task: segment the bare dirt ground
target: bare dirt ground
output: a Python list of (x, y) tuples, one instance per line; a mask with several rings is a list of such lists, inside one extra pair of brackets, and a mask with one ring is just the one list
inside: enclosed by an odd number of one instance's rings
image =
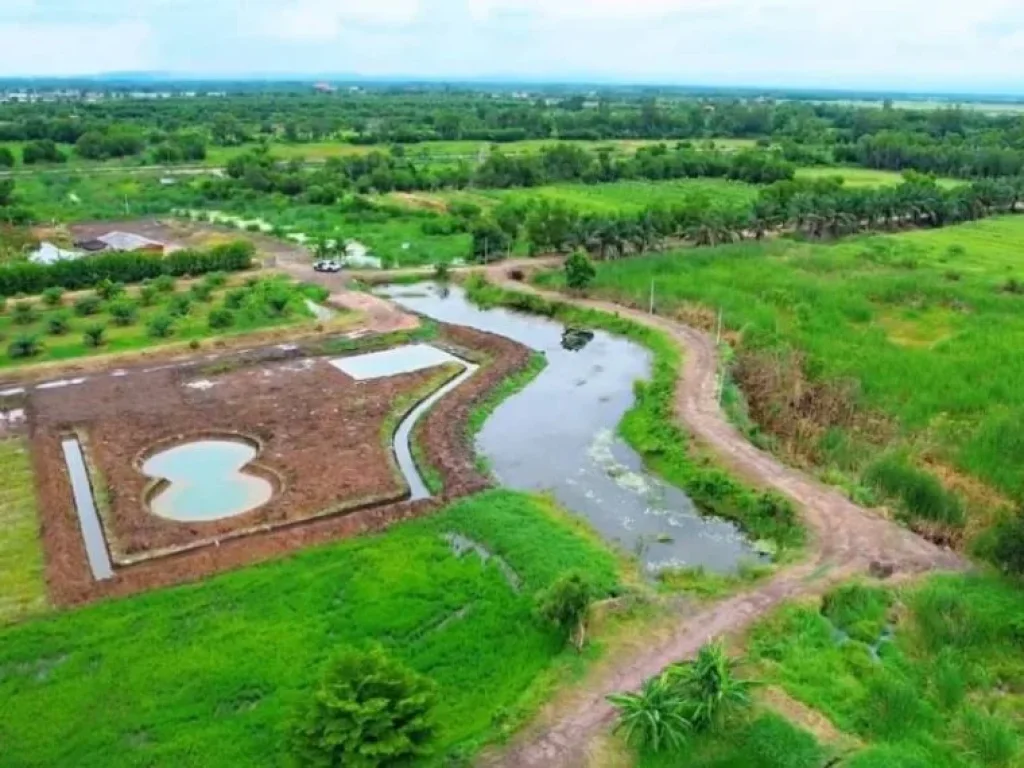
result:
[(532, 291), (548, 298), (619, 315), (666, 333), (685, 351), (684, 366), (675, 395), (675, 414), (688, 431), (731, 469), (757, 486), (773, 488), (791, 498), (798, 506), (811, 533), (810, 556), (807, 562), (782, 570), (763, 583), (691, 615), (681, 615), (673, 631), (645, 646), (640, 652), (611, 659), (580, 687), (565, 694), (547, 708), (538, 721), (504, 750), (484, 756), (483, 765), (514, 768), (588, 765), (590, 749), (614, 720), (614, 710), (605, 697), (614, 692), (638, 689), (644, 680), (671, 664), (691, 657), (709, 640), (742, 632), (764, 614), (788, 599), (819, 594), (835, 581), (874, 570), (903, 574), (961, 568), (966, 564), (954, 553), (936, 546), (876, 514), (858, 506), (834, 490), (799, 471), (782, 465), (772, 456), (754, 447), (730, 424), (717, 399), (718, 354), (710, 335), (680, 323), (603, 301), (580, 299), (544, 292), (508, 279), (508, 265), (494, 265), (486, 270), (489, 279), (511, 290)]
[[(398, 522), (430, 513), (446, 502), (490, 486), (489, 479), (478, 471), (470, 442), (465, 439), (470, 411), (488, 397), (494, 388), (529, 362), (530, 351), (503, 337), (454, 326), (441, 326), (439, 343), (481, 364), (477, 373), (433, 407), (417, 430), (417, 440), (430, 466), (440, 475), (445, 489), (437, 498), (417, 502), (385, 500), (373, 506), (327, 510), (328, 513), (300, 516), (320, 503), (306, 496), (314, 492), (325, 498), (324, 504), (337, 506), (337, 481), (363, 484), (391, 466), (379, 430), (370, 446), (365, 439), (357, 451), (347, 441), (348, 420), (323, 412), (338, 403), (239, 403), (253, 393), (244, 375), (227, 372), (255, 365), (252, 376), (263, 377), (266, 363), (297, 362), (318, 355), (338, 355), (329, 338), (246, 351), (241, 361), (238, 355), (212, 359), (202, 356), (157, 370), (144, 368), (97, 373), (79, 382), (59, 382), (18, 396), (26, 405), (39, 500), (47, 585), (53, 605), (71, 605), (195, 580), (223, 571), (278, 557), (279, 555), (319, 543), (374, 532)], [(296, 478), (290, 505), (281, 509), (276, 525), (246, 529), (243, 535), (203, 542), (207, 545), (116, 568), (114, 579), (96, 582), (92, 577), (75, 513), (70, 484), (57, 435), (78, 425), (82, 407), (79, 389), (105, 378), (107, 382), (122, 382), (100, 399), (107, 429), (101, 437), (126, 471), (144, 442), (171, 433), (185, 439), (173, 401), (184, 411), (198, 407), (207, 418), (191, 418), (186, 423), (200, 432), (197, 437), (220, 425), (230, 431), (239, 431), (230, 416), (245, 416), (253, 433), (280, 448), (273, 456), (266, 449), (257, 462), (264, 461), (279, 474), (289, 473), (289, 466), (304, 475)], [(146, 438), (118, 448), (118, 439), (128, 439), (134, 431), (117, 425), (129, 423), (133, 414), (146, 413), (160, 394), (160, 386), (151, 386), (137, 377), (160, 374), (186, 380), (239, 376), (237, 391), (224, 398), (214, 394), (216, 387), (204, 392), (220, 402), (205, 404), (201, 395), (183, 395), (176, 389), (160, 411), (165, 424), (160, 424), (160, 413), (148, 420)], [(113, 506), (132, 504), (141, 515), (140, 477), (120, 478), (111, 484)], [(311, 454), (305, 439), (280, 418), (295, 417), (320, 436)], [(345, 407), (350, 415), (372, 405), (356, 396)], [(316, 464), (316, 478), (302, 466), (306, 461)], [(314, 391), (323, 372), (310, 372)], [(376, 348), (377, 336), (363, 342), (368, 348)], [(187, 531), (189, 524), (165, 523)], [(88, 452), (91, 430), (84, 429)]]

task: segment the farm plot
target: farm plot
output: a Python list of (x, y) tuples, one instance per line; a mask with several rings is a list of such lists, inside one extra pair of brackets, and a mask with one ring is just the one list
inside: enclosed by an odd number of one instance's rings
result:
[[(46, 605), (42, 555), (38, 540), (38, 521), (29, 453), (22, 437), (5, 434), (5, 427), (0, 423), (0, 475), (4, 478), (0, 494), (0, 578), (3, 588), (0, 598), (0, 625), (23, 617), (40, 610)], [(18, 409), (0, 411), (0, 418), (4, 417)]]
[[(43, 511), (48, 578), (54, 602), (64, 604), (197, 578), (315, 542), (361, 533), (436, 508), (435, 499), (409, 500), (409, 480), (397, 468), (391, 439), (397, 425), (415, 405), (463, 370), (461, 365), (444, 364), (358, 381), (327, 360), (343, 346), (319, 339), (304, 346), (271, 347), (216, 361), (119, 371), (34, 387), (26, 395), (36, 475)], [(464, 433), (470, 407), (506, 377), (528, 363), (528, 350), (501, 338), (461, 328), (446, 328), (438, 344), (448, 345), (481, 367), (429, 411), (417, 432), (423, 469), (440, 478), (446, 499), (480, 490), (488, 483), (476, 470)], [(74, 470), (65, 454), (69, 438), (81, 445), (114, 577), (97, 570), (89, 546), (79, 495), (73, 492)], [(194, 454), (176, 462), (172, 453), (182, 450)], [(255, 499), (248, 493), (254, 485), (267, 492)], [(233, 498), (238, 502), (228, 510), (218, 506)], [(182, 514), (167, 514), (177, 503)]]

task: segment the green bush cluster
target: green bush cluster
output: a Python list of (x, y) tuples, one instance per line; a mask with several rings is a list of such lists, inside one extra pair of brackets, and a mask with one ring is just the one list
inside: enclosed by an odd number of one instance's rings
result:
[(215, 247), (206, 251), (182, 250), (163, 256), (145, 253), (112, 252), (71, 260), (59, 261), (49, 265), (19, 262), (0, 267), (0, 295), (36, 294), (53, 287), (75, 290), (97, 285), (104, 281), (130, 283), (167, 276), (174, 277), (189, 275), (195, 276), (213, 272), (238, 271), (250, 268), (253, 264), (254, 248), (250, 243), (240, 241)]

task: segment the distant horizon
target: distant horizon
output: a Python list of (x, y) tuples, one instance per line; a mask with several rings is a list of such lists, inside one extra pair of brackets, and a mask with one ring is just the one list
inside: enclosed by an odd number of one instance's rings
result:
[(585, 77), (541, 77), (510, 74), (496, 74), (473, 76), (428, 76), (397, 73), (388, 75), (363, 74), (350, 72), (248, 72), (228, 73), (155, 70), (68, 74), (46, 74), (0, 75), (1, 83), (33, 82), (100, 83), (104, 82), (146, 85), (198, 82), (211, 84), (258, 83), (285, 85), (323, 82), (346, 85), (363, 83), (372, 84), (497, 86), (535, 86), (541, 88), (659, 88), (701, 92), (747, 92), (751, 95), (773, 92), (800, 94), (828, 94), (883, 98), (906, 96), (920, 98), (954, 99), (958, 97), (992, 98), (1001, 101), (1017, 99), (1024, 100), (1024, 85), (980, 85), (970, 89), (960, 88), (877, 86), (848, 86), (745, 82), (727, 83)]

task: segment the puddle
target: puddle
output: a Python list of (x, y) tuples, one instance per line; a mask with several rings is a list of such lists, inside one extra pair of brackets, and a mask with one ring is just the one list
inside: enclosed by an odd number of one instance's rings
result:
[[(685, 493), (645, 470), (641, 458), (617, 434), (617, 426), (634, 401), (633, 382), (650, 377), (651, 357), (645, 348), (624, 338), (597, 331), (583, 343), (564, 344), (566, 327), (557, 321), (502, 309), (481, 309), (469, 303), (462, 288), (421, 284), (412, 286), (384, 286), (379, 291), (406, 308), (440, 321), (472, 327), (510, 338), (545, 354), (548, 365), (531, 384), (497, 408), (478, 435), (476, 450), (486, 458), (500, 484), (522, 491), (550, 491), (562, 505), (586, 518), (607, 539), (638, 555), (649, 571), (700, 566), (717, 573), (733, 572), (741, 561), (762, 559), (740, 531), (728, 521), (702, 517)], [(575, 341), (583, 341), (583, 335), (574, 333)]]
[(493, 554), (483, 545), (461, 534), (453, 533), (444, 534), (444, 539), (449, 543), (455, 556), (460, 558), (470, 552), (476, 553), (484, 563), (493, 560), (512, 589), (518, 593), (521, 589), (521, 579), (512, 567), (502, 558)]
[(257, 452), (253, 446), (240, 441), (210, 439), (181, 444), (161, 452), (148, 459), (142, 466), (143, 473), (153, 478), (167, 480), (166, 484), (149, 500), (150, 510), (157, 516), (181, 522), (196, 522), (216, 520), (241, 514), (256, 508), (270, 500), (274, 492), (273, 485), (266, 479), (244, 472), (244, 467), (256, 458)]
[(94, 578), (101, 580), (113, 578), (113, 570), (95, 503), (93, 491), (79, 441), (75, 437), (62, 440), (62, 448), (71, 480), (73, 495), (88, 559)]

